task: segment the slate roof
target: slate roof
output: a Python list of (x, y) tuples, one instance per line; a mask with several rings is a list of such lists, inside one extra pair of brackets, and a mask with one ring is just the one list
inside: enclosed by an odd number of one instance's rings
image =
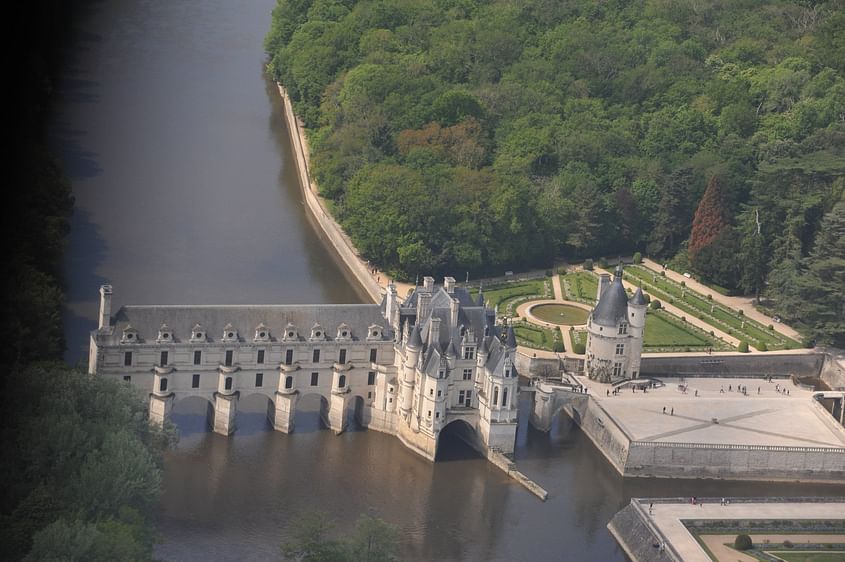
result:
[(602, 293), (598, 303), (592, 313), (592, 321), (602, 326), (614, 327), (622, 320), (624, 320), (627, 316), (628, 297), (623, 286), (621, 276), (616, 276), (612, 282), (606, 287)]
[(630, 301), (631, 304), (638, 305), (646, 305), (647, 303), (643, 294), (641, 287), (638, 287), (634, 295)]
[(378, 305), (372, 304), (330, 305), (227, 305), (205, 306), (158, 305), (148, 306), (122, 306), (112, 318), (113, 329), (110, 335), (100, 334), (99, 338), (109, 344), (119, 343), (123, 331), (128, 325), (137, 330), (141, 342), (155, 341), (160, 327), (166, 323), (176, 342), (189, 341), (194, 325), (200, 324), (211, 342), (220, 340), (225, 327), (229, 324), (238, 331), (240, 341), (252, 341), (255, 328), (263, 323), (270, 332), (271, 341), (278, 341), (288, 323), (292, 323), (298, 331), (300, 340), (308, 339), (313, 325), (320, 324), (329, 342), (335, 338), (339, 326), (345, 323), (349, 328), (353, 341), (366, 339), (370, 325), (382, 326), (385, 332), (391, 331)]

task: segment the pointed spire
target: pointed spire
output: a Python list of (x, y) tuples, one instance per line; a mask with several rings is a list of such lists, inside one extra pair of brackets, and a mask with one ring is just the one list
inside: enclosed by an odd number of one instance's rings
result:
[(517, 345), (515, 334), (512, 324), (509, 323), (508, 325), (506, 341), (506, 347), (509, 349), (516, 349)]
[(633, 297), (631, 298), (630, 303), (636, 305), (645, 305), (647, 304), (641, 287), (638, 287)]
[(418, 349), (422, 347), (422, 341), (418, 324), (414, 325), (408, 343), (408, 347)]
[(455, 346), (453, 341), (450, 341), (445, 353), (446, 357), (456, 358), (458, 356), (456, 347)]

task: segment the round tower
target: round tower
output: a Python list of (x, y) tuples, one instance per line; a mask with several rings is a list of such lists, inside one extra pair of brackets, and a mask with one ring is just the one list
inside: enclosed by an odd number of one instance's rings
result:
[(419, 358), (420, 351), (422, 347), (422, 342), (418, 324), (412, 328), (411, 334), (405, 347), (405, 360), (403, 366), (402, 376), (400, 384), (401, 388), (400, 395), (400, 413), (405, 419), (410, 415), (412, 407), (413, 392), (415, 380), (415, 371)]
[(647, 303), (641, 288), (638, 288), (633, 297), (629, 300), (628, 305), (629, 340), (628, 349), (628, 363), (627, 370), (632, 379), (639, 377), (641, 365), (641, 358), (647, 309)]

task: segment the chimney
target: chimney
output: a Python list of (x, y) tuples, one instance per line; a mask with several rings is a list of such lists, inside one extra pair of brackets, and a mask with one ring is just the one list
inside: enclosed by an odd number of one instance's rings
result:
[(444, 288), (448, 294), (453, 294), (455, 286), (455, 279), (452, 277), (445, 277), (444, 280)]
[(424, 279), (424, 291), (428, 292), (432, 292), (434, 284), (434, 278), (429, 276), (425, 276)]
[(450, 302), (450, 323), (453, 328), (457, 327), (458, 323), (459, 303), (458, 299), (452, 298)]
[(105, 284), (100, 287), (100, 305), (99, 314), (98, 329), (102, 330), (109, 327), (110, 325), (112, 290), (112, 286), (109, 284)]
[(417, 295), (417, 324), (421, 324), (422, 321), (428, 316), (430, 312), (431, 300), (432, 296), (431, 293), (426, 293), (422, 292)]
[(385, 318), (389, 324), (392, 322), (393, 312), (397, 305), (397, 292), (395, 284), (392, 282), (390, 282), (387, 287), (387, 291), (385, 305)]
[(428, 342), (429, 346), (437, 344), (439, 342), (440, 328), (440, 318), (433, 316), (430, 320), (430, 326)]

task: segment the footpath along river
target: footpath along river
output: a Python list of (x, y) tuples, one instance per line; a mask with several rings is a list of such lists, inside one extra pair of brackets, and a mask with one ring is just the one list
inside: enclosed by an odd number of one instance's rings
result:
[[(177, 2), (115, 0), (90, 3), (75, 23), (51, 125), (53, 145), (71, 179), (77, 201), (65, 266), (69, 302), (66, 320), (70, 363), (84, 360), (88, 331), (95, 327), (97, 288), (104, 280), (113, 283), (116, 303), (247, 303), (362, 302), (366, 297), (342, 268), (305, 211), (277, 89), (263, 74), (262, 38), (269, 26), (273, 0), (184, 0)], [(394, 438), (373, 432), (350, 431), (338, 437), (319, 427), (315, 403), (298, 413), (294, 435), (270, 432), (258, 402), (242, 401), (238, 432), (228, 439), (208, 432), (203, 425), (203, 403), (180, 402), (174, 416), (183, 438), (166, 456), (156, 555), (165, 560), (274, 560), (292, 522), (305, 513), (321, 509), (334, 518), (340, 531), (349, 531), (361, 512), (381, 517), (401, 528), (401, 558), (421, 560), (530, 560), (625, 561), (604, 525), (633, 496), (814, 495), (845, 494), (843, 487), (711, 482), (622, 481), (570, 419), (560, 417), (549, 435), (532, 431), (522, 419), (515, 456), (521, 469), (551, 493), (545, 504), (457, 443), (447, 444), (448, 459), (433, 465), (409, 452)]]

